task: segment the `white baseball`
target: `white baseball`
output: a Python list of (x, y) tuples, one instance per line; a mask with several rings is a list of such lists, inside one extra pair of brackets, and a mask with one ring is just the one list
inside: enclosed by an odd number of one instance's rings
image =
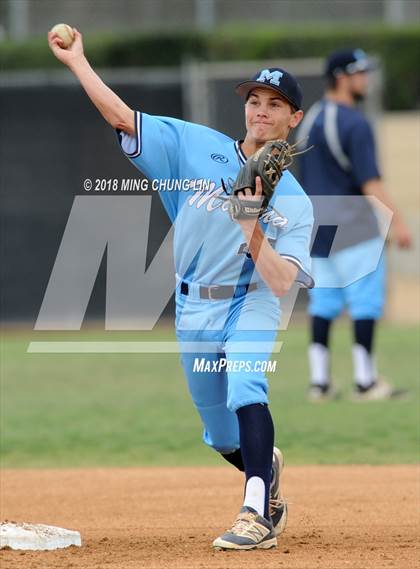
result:
[(51, 30), (51, 32), (56, 33), (60, 38), (62, 40), (63, 46), (66, 49), (71, 46), (75, 38), (74, 32), (71, 26), (61, 23), (54, 26)]

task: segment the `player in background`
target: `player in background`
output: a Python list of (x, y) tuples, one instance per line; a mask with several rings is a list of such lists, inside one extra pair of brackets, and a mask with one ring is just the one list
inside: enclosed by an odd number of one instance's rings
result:
[[(207, 201), (207, 194), (193, 191), (160, 192), (160, 197), (175, 227), (174, 253), (178, 284), (176, 292), (176, 328), (182, 354), (181, 358), (191, 395), (204, 427), (203, 441), (246, 475), (243, 506), (232, 527), (213, 542), (214, 547), (224, 549), (270, 548), (277, 544), (277, 536), (286, 526), (287, 506), (280, 493), (280, 476), (283, 464), (282, 454), (274, 445), (274, 426), (268, 406), (268, 379), (254, 364), (269, 359), (277, 335), (280, 316), (279, 298), (287, 293), (294, 282), (311, 284), (309, 273), (309, 247), (313, 218), (311, 202), (290, 172), (286, 170), (276, 187), (271, 202), (275, 207), (267, 218), (234, 221), (215, 199)], [(59, 36), (49, 33), (49, 44), (56, 57), (70, 68), (107, 122), (116, 129), (121, 148), (130, 161), (150, 179), (211, 180), (219, 193), (234, 180), (246, 159), (269, 140), (284, 139), (302, 118), (302, 94), (296, 79), (284, 70), (269, 68), (237, 86), (237, 92), (245, 101), (246, 137), (236, 142), (223, 134), (203, 126), (167, 117), (157, 117), (130, 109), (95, 73), (84, 55), (81, 34), (75, 30), (76, 38), (70, 49), (63, 49)], [(223, 357), (231, 366), (231, 370), (213, 370), (198, 372), (194, 367), (195, 361), (204, 356), (217, 367)], [(262, 183), (257, 177), (255, 197), (248, 187), (243, 194), (249, 200), (260, 200)], [(234, 369), (245, 361), (250, 361), (250, 371)], [(198, 350), (198, 344), (210, 346), (204, 354)], [(242, 353), (244, 343), (253, 349)]]
[[(315, 220), (320, 220), (327, 210), (331, 225), (320, 229), (315, 239), (312, 251), (313, 263), (312, 269), (316, 287), (310, 291), (309, 313), (311, 317), (311, 343), (309, 349), (310, 379), (309, 398), (316, 401), (330, 398), (336, 395), (330, 376), (330, 327), (346, 306), (353, 322), (354, 343), (352, 352), (355, 384), (354, 397), (358, 400), (386, 399), (398, 395), (391, 385), (378, 377), (373, 354), (373, 343), (376, 324), (383, 311), (385, 288), (385, 254), (381, 254), (383, 245), (374, 211), (364, 196), (374, 196), (393, 211), (392, 235), (399, 247), (406, 248), (411, 245), (411, 235), (395, 205), (385, 190), (377, 164), (374, 137), (369, 123), (355, 105), (366, 96), (368, 88), (368, 73), (372, 65), (363, 50), (340, 50), (330, 55), (326, 63), (326, 77), (328, 84), (324, 97), (310, 108), (300, 126), (297, 136), (299, 140), (308, 137), (305, 144), (314, 148), (300, 157), (301, 182), (313, 202)], [(376, 269), (352, 284), (345, 286), (360, 269), (367, 265), (375, 256), (380, 259)], [(350, 200), (317, 200), (317, 196), (355, 197)], [(334, 238), (337, 224), (341, 231)]]

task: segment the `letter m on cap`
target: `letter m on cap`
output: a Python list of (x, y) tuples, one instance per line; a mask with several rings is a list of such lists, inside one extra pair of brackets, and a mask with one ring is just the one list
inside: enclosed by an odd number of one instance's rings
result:
[(265, 69), (263, 70), (262, 70), (258, 78), (257, 77), (257, 81), (267, 83), (267, 82), (272, 84), (275, 85), (279, 86), (281, 77), (284, 75), (281, 71), (270, 71), (269, 69)]

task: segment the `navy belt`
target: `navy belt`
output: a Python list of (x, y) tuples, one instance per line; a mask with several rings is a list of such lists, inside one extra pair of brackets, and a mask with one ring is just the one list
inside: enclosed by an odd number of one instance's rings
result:
[[(235, 286), (231, 285), (215, 285), (208, 287), (200, 286), (199, 291), (201, 299), (214, 300), (218, 300), (232, 298), (235, 296), (239, 296), (248, 292), (251, 292), (257, 289), (257, 283), (251, 283), (251, 284)], [(189, 285), (185, 281), (181, 282), (180, 291), (182, 295), (189, 295)]]

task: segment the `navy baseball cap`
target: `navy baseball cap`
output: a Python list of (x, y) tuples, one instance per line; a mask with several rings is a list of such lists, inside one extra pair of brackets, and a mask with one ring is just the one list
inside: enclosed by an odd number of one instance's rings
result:
[(350, 75), (359, 72), (369, 71), (375, 68), (364, 51), (360, 49), (351, 50), (347, 49), (334, 52), (327, 58), (325, 70), (325, 74), (328, 76), (335, 76), (340, 73), (344, 73)]
[(247, 98), (251, 90), (260, 87), (267, 87), (279, 92), (292, 106), (298, 110), (302, 108), (303, 93), (301, 88), (295, 77), (286, 71), (280, 68), (267, 68), (258, 72), (249, 80), (239, 83), (234, 90), (240, 95)]

